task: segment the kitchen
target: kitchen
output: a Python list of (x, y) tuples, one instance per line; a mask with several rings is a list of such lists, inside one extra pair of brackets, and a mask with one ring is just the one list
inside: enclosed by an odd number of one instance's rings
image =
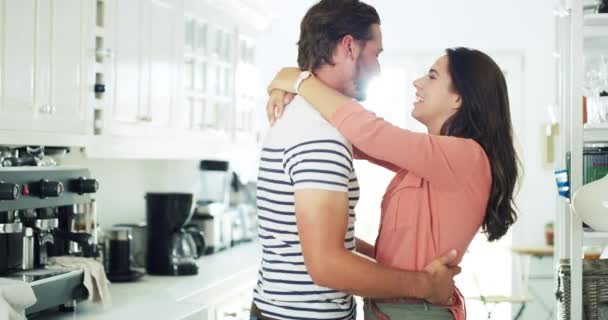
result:
[[(110, 280), (106, 304), (89, 302), (85, 293), (59, 307), (26, 310), (28, 319), (106, 319), (113, 318), (182, 319), (248, 319), (261, 251), (255, 228), (254, 196), (260, 146), (268, 126), (265, 115), (266, 87), (280, 67), (295, 66), (300, 19), (316, 1), (240, 0), (0, 0), (0, 79), (1, 149), (3, 161), (0, 180), (18, 185), (22, 207), (11, 207), (10, 201), (0, 202), (7, 215), (0, 222), (22, 223), (22, 230), (11, 235), (19, 245), (6, 246), (21, 252), (27, 229), (38, 230), (44, 219), (30, 228), (7, 212), (40, 208), (70, 208), (75, 216), (90, 220), (83, 233), (97, 236), (98, 255), (86, 255), (75, 240), (65, 241), (65, 253), (75, 256), (95, 256), (110, 272), (110, 241), (130, 238), (126, 258), (111, 268), (127, 268), (126, 278)], [(508, 235), (497, 243), (488, 243), (482, 235), (474, 240), (462, 264), (463, 272), (455, 280), (466, 296), (469, 319), (511, 319), (562, 318), (563, 304), (556, 300), (560, 259), (600, 251), (608, 244), (608, 235), (574, 229), (578, 216), (564, 214), (569, 208), (557, 192), (555, 172), (567, 168), (566, 154), (571, 151), (572, 170), (570, 187), (573, 195), (582, 184), (584, 158), (582, 132), (592, 132), (601, 138), (603, 117), (592, 117), (592, 99), (587, 100), (588, 123), (583, 130), (580, 109), (569, 96), (589, 96), (587, 64), (602, 67), (601, 49), (583, 51), (575, 31), (583, 28), (583, 16), (598, 17), (597, 29), (605, 34), (608, 24), (598, 13), (601, 1), (542, 0), (538, 1), (405, 1), (369, 0), (381, 16), (385, 50), (381, 57), (382, 73), (370, 86), (365, 106), (401, 127), (419, 131), (424, 128), (408, 114), (415, 95), (411, 82), (423, 74), (446, 47), (467, 46), (483, 50), (499, 63), (507, 77), (514, 133), (523, 173), (516, 199), (519, 217)], [(193, 259), (196, 275), (169, 276), (145, 275), (145, 259), (135, 256), (146, 245), (137, 244), (147, 220), (152, 194), (193, 194), (179, 223), (194, 224), (204, 235), (204, 247), (194, 231), (181, 236), (192, 251), (214, 248)], [(381, 192), (393, 177), (388, 171), (362, 162), (355, 162), (363, 193), (357, 208), (357, 236), (374, 242), (378, 231)], [(34, 193), (42, 187), (27, 182), (48, 179), (49, 172), (66, 174), (55, 180), (65, 182), (64, 196), (43, 198), (45, 205), (26, 203), (25, 185)], [(582, 268), (575, 259), (572, 285), (573, 297), (583, 291)], [(74, 192), (69, 185), (80, 177), (93, 193)], [(51, 220), (48, 228), (75, 232), (67, 219), (59, 219), (55, 228)], [(573, 319), (581, 312), (589, 303), (571, 304)], [(564, 62), (571, 54), (579, 58), (581, 65)], [(547, 244), (554, 231), (556, 245)], [(572, 85), (564, 79), (575, 79), (581, 86)], [(14, 170), (35, 176), (27, 179)]]

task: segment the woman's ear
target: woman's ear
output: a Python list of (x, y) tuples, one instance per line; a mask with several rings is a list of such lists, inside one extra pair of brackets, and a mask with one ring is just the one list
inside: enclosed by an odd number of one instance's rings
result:
[(462, 98), (459, 94), (455, 94), (455, 97), (452, 108), (455, 110), (460, 109), (462, 105)]

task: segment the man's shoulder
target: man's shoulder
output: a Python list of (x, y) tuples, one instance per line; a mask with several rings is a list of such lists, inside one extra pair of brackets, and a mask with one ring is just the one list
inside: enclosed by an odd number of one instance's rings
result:
[(316, 144), (331, 141), (344, 145), (347, 149), (351, 149), (350, 144), (342, 134), (319, 114), (315, 109), (302, 98), (296, 98), (286, 109), (282, 118), (278, 120), (268, 133), (267, 140), (267, 144), (280, 145), (288, 149), (298, 146), (312, 146)]

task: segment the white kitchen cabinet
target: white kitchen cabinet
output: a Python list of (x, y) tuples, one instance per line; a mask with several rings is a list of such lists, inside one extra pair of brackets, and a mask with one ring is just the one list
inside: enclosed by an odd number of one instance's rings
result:
[(144, 89), (144, 103), (147, 107), (145, 115), (152, 126), (169, 128), (171, 111), (175, 106), (176, 77), (179, 68), (177, 59), (175, 41), (177, 34), (177, 24), (181, 21), (177, 20), (182, 16), (181, 8), (177, 8), (177, 0), (144, 0), (145, 25), (144, 34), (144, 54), (146, 58), (145, 73), (148, 77), (147, 81), (148, 87)]
[(111, 80), (108, 84), (111, 95), (108, 119), (105, 123), (111, 134), (130, 136), (143, 136), (167, 134), (170, 126), (171, 112), (177, 101), (176, 91), (177, 79), (177, 52), (174, 44), (177, 33), (177, 18), (181, 13), (178, 1), (166, 0), (144, 0), (122, 1), (113, 0), (108, 19), (108, 49), (113, 52), (111, 74)]
[[(206, 320), (246, 320), (250, 319), (250, 309), (253, 298), (253, 289), (257, 279), (256, 270), (252, 270), (238, 276), (238, 283), (236, 279), (231, 279), (222, 285), (223, 289), (212, 297), (207, 297), (203, 304), (206, 306)], [(193, 303), (193, 300), (188, 303)]]
[[(253, 34), (261, 28), (257, 23), (265, 19), (262, 14), (245, 3), (189, 0), (65, 0), (57, 1), (31, 0), (0, 0), (0, 118), (0, 130), (10, 134), (0, 135), (0, 144), (27, 144), (83, 146), (89, 156), (129, 158), (164, 158), (168, 154), (173, 158), (184, 158), (179, 150), (189, 149), (187, 157), (211, 157), (238, 148), (238, 136), (252, 136), (253, 100), (249, 94), (239, 96), (239, 66), (243, 57), (239, 42), (243, 31)], [(180, 141), (166, 148), (161, 141)], [(198, 153), (191, 145), (201, 146)]]
[(259, 129), (256, 120), (259, 113), (264, 111), (261, 102), (265, 94), (259, 71), (255, 63), (255, 52), (256, 48), (254, 39), (245, 35), (240, 35), (237, 51), (238, 55), (238, 60), (236, 72), (236, 91), (235, 89), (236, 102), (234, 114), (235, 118), (235, 138), (239, 143), (252, 144), (257, 143)]
[[(92, 122), (92, 112), (88, 112), (93, 94), (91, 71), (93, 57), (92, 44), (88, 36), (92, 29), (87, 26), (93, 10), (89, 2), (76, 0), (48, 1), (22, 0), (2, 0), (0, 8), (0, 21), (3, 26), (0, 31), (0, 65), (1, 69), (0, 96), (0, 130), (62, 134), (85, 134), (90, 130)], [(17, 145), (21, 141), (13, 141)]]
[[(36, 6), (36, 0), (4, 0), (3, 6), (0, 7), (3, 26), (0, 34), (2, 42), (2, 87), (1, 116), (3, 120), (8, 119), (31, 118), (35, 109), (35, 89), (34, 85), (36, 42), (36, 22), (35, 18)], [(15, 121), (2, 121), (2, 127), (9, 129), (14, 129)]]
[(115, 0), (106, 2), (107, 25), (105, 41), (99, 49), (107, 48), (113, 52), (110, 71), (106, 82), (109, 98), (106, 107), (107, 114), (105, 118), (109, 120), (104, 125), (109, 126), (110, 131), (118, 132), (127, 131), (134, 124), (138, 124), (144, 120), (145, 107), (144, 103), (143, 88), (145, 88), (143, 50), (143, 18), (142, 1), (126, 1)]
[(246, 320), (250, 319), (250, 310), (253, 299), (253, 291), (251, 287), (246, 287), (239, 292), (225, 299), (221, 302), (215, 305), (214, 310), (214, 319), (220, 320)]

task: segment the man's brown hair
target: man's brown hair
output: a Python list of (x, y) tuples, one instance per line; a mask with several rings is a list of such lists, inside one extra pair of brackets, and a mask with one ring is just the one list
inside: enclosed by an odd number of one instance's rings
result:
[(364, 42), (372, 39), (371, 25), (380, 23), (379, 15), (373, 7), (358, 0), (322, 0), (308, 10), (301, 23), (300, 38), (298, 44), (298, 65), (303, 70), (315, 70), (325, 64), (333, 65), (332, 54), (338, 43), (344, 36), (351, 35), (355, 40)]

